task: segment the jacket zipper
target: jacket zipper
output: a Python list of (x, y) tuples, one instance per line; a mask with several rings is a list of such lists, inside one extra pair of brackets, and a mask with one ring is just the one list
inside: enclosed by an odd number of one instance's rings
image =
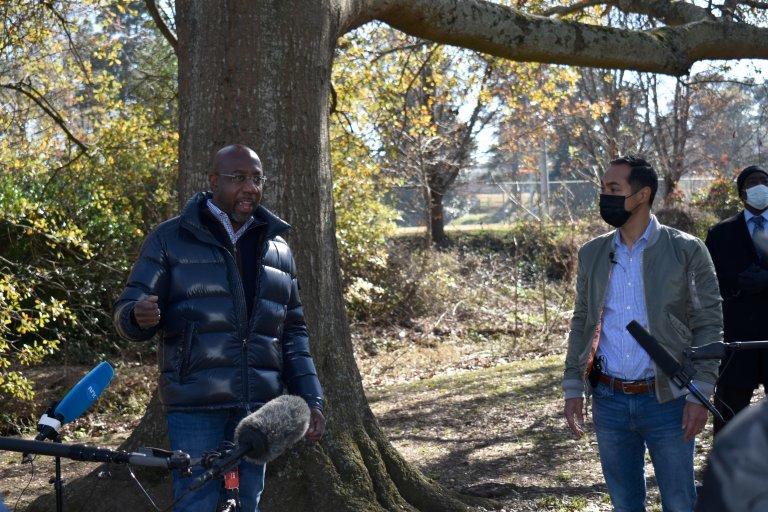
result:
[(696, 282), (696, 276), (694, 271), (690, 271), (688, 277), (689, 293), (691, 297), (692, 304), (694, 309), (698, 310), (702, 309), (701, 299), (698, 293)]
[(236, 284), (235, 289), (235, 298), (238, 320), (238, 332), (242, 342), (241, 355), (242, 405), (247, 408), (249, 400), (249, 387), (247, 369), (247, 360), (248, 354), (247, 350), (248, 320), (244, 290), (237, 260), (237, 249), (235, 244), (232, 244), (232, 250), (224, 249), (231, 260)]
[[(254, 315), (249, 319), (247, 310), (244, 289), (239, 269), (237, 258), (237, 247), (233, 244), (233, 251), (231, 255), (234, 260), (235, 266), (237, 270), (238, 296), (238, 309), (245, 321), (240, 323), (240, 325), (246, 324), (246, 330), (243, 334), (241, 344), (241, 369), (243, 393), (243, 407), (249, 412), (250, 395), (248, 371), (248, 338), (252, 329), (252, 325), (254, 321)], [(262, 237), (259, 247), (259, 256), (256, 262), (257, 267), (256, 282), (256, 289), (254, 295), (254, 303), (252, 307), (256, 308), (256, 301), (260, 292), (260, 278), (262, 269), (264, 238)]]

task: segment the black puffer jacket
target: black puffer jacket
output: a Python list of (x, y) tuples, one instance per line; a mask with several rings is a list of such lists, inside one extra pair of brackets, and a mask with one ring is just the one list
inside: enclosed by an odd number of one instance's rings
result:
[[(190, 200), (181, 215), (159, 225), (146, 239), (123, 292), (113, 307), (114, 322), (120, 335), (130, 340), (141, 341), (149, 339), (160, 330), (162, 338), (158, 345), (158, 362), (161, 375), (159, 387), (161, 400), (169, 410), (190, 410), (248, 406), (251, 410), (283, 393), (284, 383), (290, 393), (303, 397), (311, 407), (322, 408), (322, 391), (309, 350), (307, 330), (299, 297), (295, 264), (289, 247), (279, 235), (290, 229), (289, 225), (260, 205), (255, 214), (256, 221), (248, 229), (264, 229), (262, 250), (249, 326), (246, 297), (231, 244), (223, 244), (214, 236), (201, 217), (209, 194), (199, 193)], [(162, 322), (156, 328), (141, 330), (132, 318), (133, 304), (146, 295), (158, 295)]]

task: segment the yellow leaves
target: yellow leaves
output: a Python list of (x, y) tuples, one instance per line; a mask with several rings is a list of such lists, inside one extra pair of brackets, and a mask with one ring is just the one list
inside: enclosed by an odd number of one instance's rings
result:
[(588, 104), (588, 111), (592, 119), (596, 120), (605, 115), (609, 114), (611, 111), (611, 106), (606, 102), (594, 102)]
[(52, 354), (60, 347), (60, 341), (43, 333), (50, 332), (56, 321), (60, 319), (65, 321), (73, 316), (65, 301), (51, 297), (44, 298), (38, 296), (38, 290), (41, 283), (26, 278), (5, 268), (0, 276), (0, 395), (11, 396), (27, 400), (31, 391), (28, 383), (20, 372), (8, 372), (7, 368), (39, 364), (47, 356)]

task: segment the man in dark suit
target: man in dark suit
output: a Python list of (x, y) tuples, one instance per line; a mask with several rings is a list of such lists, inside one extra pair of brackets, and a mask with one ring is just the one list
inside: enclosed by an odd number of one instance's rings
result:
[[(724, 334), (725, 341), (768, 340), (768, 172), (757, 166), (750, 166), (741, 171), (737, 179), (737, 189), (745, 209), (736, 215), (721, 222), (710, 229), (706, 241), (714, 263), (723, 300)], [(768, 382), (768, 350), (763, 349), (755, 351), (743, 351), (723, 360), (720, 371), (720, 377), (715, 396), (715, 403), (726, 422), (749, 404), (754, 392), (761, 383), (765, 387)], [(726, 424), (715, 419), (714, 430), (716, 434)]]

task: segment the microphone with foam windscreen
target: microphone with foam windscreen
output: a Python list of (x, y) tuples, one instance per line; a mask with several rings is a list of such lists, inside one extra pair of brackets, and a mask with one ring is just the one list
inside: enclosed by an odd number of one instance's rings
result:
[(197, 489), (213, 478), (217, 478), (239, 463), (242, 458), (257, 464), (264, 464), (276, 458), (305, 435), (309, 426), (310, 418), (309, 407), (302, 398), (291, 395), (283, 395), (268, 402), (258, 410), (242, 419), (235, 430), (235, 447), (223, 456), (217, 459), (209, 469), (193, 481), (189, 488), (191, 490)]
[(635, 339), (642, 348), (647, 352), (649, 356), (659, 367), (677, 386), (681, 388), (685, 387), (704, 405), (705, 405), (716, 418), (723, 420), (720, 414), (717, 410), (692, 382), (694, 376), (696, 371), (692, 364), (688, 361), (684, 364), (680, 364), (652, 335), (636, 321), (632, 320), (626, 327), (628, 331)]

